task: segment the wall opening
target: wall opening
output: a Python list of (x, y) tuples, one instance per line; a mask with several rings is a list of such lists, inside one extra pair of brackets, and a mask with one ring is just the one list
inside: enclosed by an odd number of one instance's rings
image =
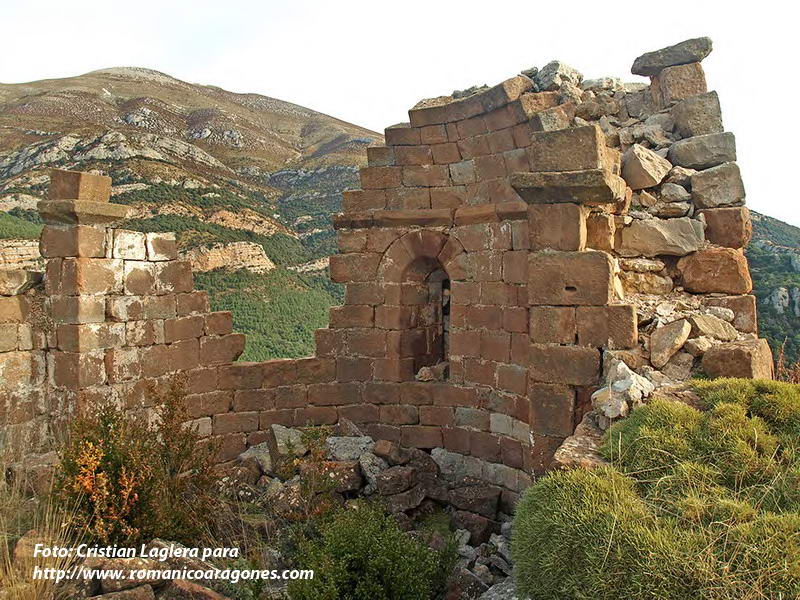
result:
[(436, 378), (446, 378), (446, 369), (443, 363), (447, 363), (449, 356), (450, 278), (438, 260), (427, 257), (422, 257), (413, 262), (407, 271), (404, 285), (408, 291), (406, 298), (410, 303), (415, 305), (413, 327), (407, 332), (413, 349), (414, 366), (415, 374), (424, 367), (437, 367)]

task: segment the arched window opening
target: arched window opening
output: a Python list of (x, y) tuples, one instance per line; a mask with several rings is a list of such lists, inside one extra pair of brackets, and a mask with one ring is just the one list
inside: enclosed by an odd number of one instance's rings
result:
[(450, 287), (449, 276), (436, 259), (419, 259), (410, 265), (406, 278), (408, 284), (417, 292), (407, 295), (416, 305), (415, 329), (408, 334), (418, 342), (414, 344), (414, 366), (417, 379), (425, 381), (446, 379), (448, 373), (449, 345)]

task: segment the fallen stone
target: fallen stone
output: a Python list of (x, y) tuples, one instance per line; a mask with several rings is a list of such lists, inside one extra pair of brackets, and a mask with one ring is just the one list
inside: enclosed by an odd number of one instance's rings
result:
[(386, 506), (388, 511), (392, 513), (401, 513), (415, 508), (420, 505), (425, 498), (425, 491), (422, 485), (417, 485), (404, 492), (385, 497)]
[(682, 258), (678, 262), (678, 269), (682, 276), (684, 288), (689, 292), (702, 293), (748, 294), (752, 289), (752, 283), (746, 258), (741, 252), (730, 248), (720, 248), (712, 247)]
[(735, 318), (735, 314), (733, 310), (722, 306), (712, 306), (706, 306), (706, 312), (709, 314), (729, 323), (733, 323)]
[(674, 183), (679, 185), (690, 191), (691, 189), (691, 176), (698, 171), (678, 166), (674, 166), (663, 182), (665, 183)]
[(262, 472), (268, 474), (272, 472), (273, 466), (272, 456), (269, 449), (269, 445), (266, 441), (262, 443), (252, 446), (249, 448), (238, 457), (240, 461), (245, 461), (253, 458), (259, 465)]
[(469, 486), (458, 487), (450, 491), (449, 498), (449, 503), (458, 509), (479, 514), (492, 520), (496, 519), (501, 490), (497, 487), (484, 485), (467, 485)]
[(590, 411), (584, 417), (572, 435), (566, 438), (559, 448), (555, 452), (552, 463), (552, 468), (565, 469), (579, 468), (590, 469), (607, 464), (606, 460), (600, 453), (603, 436), (603, 431), (598, 425), (595, 413)]
[(379, 494), (385, 496), (398, 494), (411, 488), (416, 482), (417, 471), (413, 467), (405, 466), (393, 466), (383, 471), (376, 476), (376, 488)]
[(650, 272), (622, 271), (619, 276), (626, 294), (654, 294), (663, 295), (672, 291), (674, 286), (672, 279), (667, 276)]
[(670, 359), (684, 344), (690, 335), (692, 327), (686, 319), (681, 319), (654, 330), (650, 339), (650, 361), (655, 368), (662, 368)]
[(639, 273), (660, 272), (665, 269), (665, 263), (662, 261), (657, 259), (639, 258), (626, 258), (619, 261), (620, 268), (627, 271), (631, 271)]
[(488, 541), (494, 529), (494, 522), (484, 516), (469, 512), (457, 510), (452, 516), (455, 527), (466, 530), (470, 532), (470, 545), (477, 546)]
[(621, 243), (618, 248), (619, 254), (623, 256), (642, 256), (651, 257), (660, 255), (683, 256), (701, 249), (705, 241), (703, 225), (700, 221), (684, 217), (665, 220), (657, 219), (636, 220), (629, 226), (622, 230)]
[(674, 355), (662, 369), (662, 373), (667, 377), (673, 381), (684, 381), (690, 377), (694, 362), (694, 357), (690, 354), (686, 352), (679, 352)]
[(701, 337), (697, 338), (692, 338), (686, 341), (684, 345), (684, 350), (695, 358), (699, 358), (714, 345), (713, 341), (705, 337)]
[(494, 585), (484, 592), (479, 598), (479, 600), (522, 600), (522, 597), (517, 594), (515, 585), (512, 577), (508, 577), (503, 581)]
[(388, 463), (371, 452), (365, 452), (358, 459), (361, 470), (368, 484), (364, 488), (364, 494), (369, 495), (373, 493), (377, 490), (377, 475), (384, 470), (388, 468)]
[(652, 151), (638, 144), (634, 144), (624, 154), (622, 158), (622, 176), (632, 190), (638, 190), (653, 187), (659, 184), (672, 168), (670, 162)]
[(687, 202), (691, 199), (691, 195), (682, 185), (667, 182), (662, 184), (660, 192), (660, 197), (662, 201), (670, 203), (677, 202), (683, 203)]
[(675, 124), (675, 128), (681, 137), (685, 138), (716, 133), (724, 132), (718, 95), (715, 91), (686, 98), (674, 105), (670, 112)]
[(372, 451), (376, 456), (386, 461), (391, 465), (400, 465), (405, 464), (409, 461), (411, 457), (409, 452), (394, 442), (386, 440), (377, 440), (374, 445)]
[(480, 597), (489, 587), (476, 575), (468, 569), (464, 567), (457, 567), (455, 571), (448, 582), (448, 588), (446, 596), (446, 600), (474, 600)]
[(703, 356), (702, 365), (704, 372), (711, 378), (723, 377), (769, 379), (773, 379), (773, 363), (772, 354), (766, 339), (751, 340), (734, 342), (716, 345), (708, 350)]
[(372, 438), (367, 436), (359, 437), (342, 437), (332, 436), (326, 439), (327, 454), (333, 460), (345, 461), (348, 460), (359, 460), (362, 454), (370, 451), (374, 445)]
[(120, 570), (124, 572), (124, 576), (120, 579), (102, 579), (100, 585), (101, 591), (105, 594), (136, 588), (140, 586), (149, 588), (151, 584), (156, 585), (162, 584), (164, 580), (154, 577), (130, 577), (129, 574), (133, 571), (138, 571), (140, 570), (161, 572), (163, 564), (158, 561), (144, 558), (115, 558), (105, 560), (102, 564), (101, 568), (105, 570)]
[(669, 161), (674, 165), (695, 169), (707, 169), (728, 162), (734, 162), (736, 158), (735, 136), (729, 132), (723, 132), (692, 137), (675, 142), (669, 149), (668, 156)]
[(0, 272), (0, 296), (12, 296), (22, 294), (39, 283), (42, 279), (42, 274), (34, 272), (17, 269), (2, 269)]
[(683, 41), (675, 45), (646, 53), (636, 58), (631, 69), (632, 74), (647, 76), (656, 75), (666, 67), (702, 61), (712, 50), (712, 40), (706, 36)]
[(553, 60), (536, 73), (533, 79), (539, 91), (550, 91), (559, 89), (566, 82), (579, 86), (583, 78), (582, 74), (572, 67), (558, 60)]
[(312, 477), (321, 481), (328, 481), (332, 490), (339, 493), (349, 492), (359, 490), (362, 486), (362, 475), (357, 461), (322, 461), (318, 463), (305, 463), (300, 466), (300, 473), (307, 477)]
[(622, 361), (616, 358), (611, 358), (607, 364), (605, 379), (605, 386), (593, 393), (591, 397), (592, 406), (601, 419), (597, 422), (601, 428), (605, 428), (614, 420), (627, 416), (632, 408), (637, 406), (655, 390), (653, 384), (645, 378), (635, 373)]
[(719, 318), (709, 314), (704, 315), (694, 315), (690, 317), (691, 329), (691, 336), (694, 337), (704, 336), (723, 341), (732, 341), (738, 338), (738, 332), (731, 324)]
[(273, 457), (291, 455), (298, 457), (304, 456), (308, 451), (302, 439), (302, 432), (277, 424), (273, 424), (268, 431), (272, 433), (267, 442), (273, 453)]
[(659, 202), (653, 207), (648, 209), (647, 212), (659, 218), (668, 219), (687, 216), (691, 209), (691, 205), (687, 202), (671, 202), (667, 203), (663, 202)]
[(698, 172), (692, 176), (692, 195), (697, 208), (716, 208), (744, 204), (745, 192), (738, 165), (732, 162), (728, 162)]

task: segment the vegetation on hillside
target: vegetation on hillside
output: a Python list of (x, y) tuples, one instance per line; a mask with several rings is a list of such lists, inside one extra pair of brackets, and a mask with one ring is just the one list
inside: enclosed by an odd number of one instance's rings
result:
[(327, 280), (327, 276), (311, 276), (299, 275), (283, 269), (277, 269), (265, 274), (257, 274), (244, 270), (233, 271), (221, 270), (195, 274), (195, 288), (208, 291), (213, 310), (229, 310), (233, 312), (234, 330), (247, 334), (247, 345), (241, 360), (264, 360), (270, 358), (312, 356), (314, 349), (314, 330), (326, 326), (328, 322), (328, 307), (339, 302), (335, 295), (338, 290)]
[(694, 600), (740, 600), (762, 598), (798, 598), (800, 590), (800, 387), (788, 383), (725, 379), (696, 383), (702, 410), (672, 401), (656, 399), (613, 427), (607, 435), (603, 451), (611, 466), (591, 471), (578, 470), (551, 474), (527, 490), (517, 508), (513, 542), (518, 588), (532, 599), (617, 599), (662, 598)]
[(42, 225), (32, 222), (9, 213), (0, 212), (0, 239), (38, 239), (42, 229)]

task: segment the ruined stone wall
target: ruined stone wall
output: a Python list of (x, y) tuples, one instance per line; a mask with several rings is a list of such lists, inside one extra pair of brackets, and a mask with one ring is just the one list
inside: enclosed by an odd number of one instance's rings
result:
[[(127, 409), (148, 409), (147, 386), (179, 373), (187, 377), (187, 404), (195, 428), (221, 442), (220, 460), (228, 460), (265, 439), (270, 425), (303, 426), (351, 421), (375, 438), (467, 457), (467, 472), (504, 487), (504, 503), (511, 504), (533, 475), (546, 470), (556, 449), (589, 412), (601, 427), (624, 414), (658, 387), (682, 381), (701, 369), (714, 376), (772, 377), (772, 365), (766, 341), (758, 339), (752, 286), (743, 252), (751, 231), (731, 133), (724, 132), (716, 93), (707, 92), (700, 61), (711, 48), (703, 38), (639, 57), (633, 71), (652, 76), (652, 85), (625, 85), (610, 79), (588, 81), (558, 61), (469, 94), (425, 101), (410, 111), (410, 122), (386, 129), (386, 146), (369, 148), (360, 189), (344, 193), (343, 213), (334, 217), (340, 253), (330, 258), (331, 279), (345, 285), (345, 304), (331, 309), (329, 327), (317, 331), (315, 357), (254, 363), (234, 362), (244, 348), (244, 337), (231, 332), (231, 314), (210, 312), (205, 293), (193, 291), (190, 265), (176, 256), (174, 237), (109, 228), (127, 209), (108, 203), (110, 179), (55, 171), (49, 200), (39, 206), (46, 224), (40, 245), (47, 265), (42, 289), (1, 297), (0, 321), (15, 341), (0, 346), (5, 413), (22, 452), (41, 450), (69, 413), (108, 399)], [(49, 325), (32, 325), (26, 307), (38, 293)]]

